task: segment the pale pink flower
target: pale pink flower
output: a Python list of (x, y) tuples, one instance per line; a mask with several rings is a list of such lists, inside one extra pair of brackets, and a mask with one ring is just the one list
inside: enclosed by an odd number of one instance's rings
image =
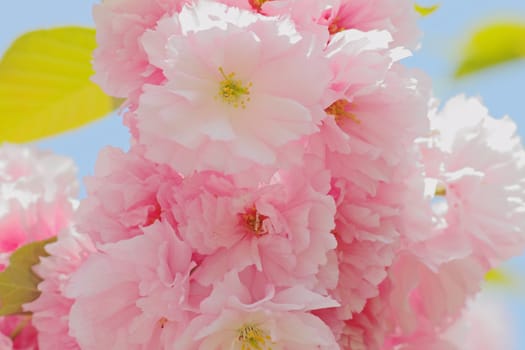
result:
[(37, 331), (33, 326), (31, 320), (31, 316), (27, 315), (21, 316), (8, 316), (0, 318), (0, 350), (38, 350), (39, 348), (37, 342)]
[[(42, 240), (55, 236), (59, 231), (70, 223), (73, 212), (73, 205), (72, 198), (68, 198), (63, 196), (58, 196), (54, 201), (47, 201), (42, 198), (37, 199), (28, 203), (23, 199), (19, 200), (15, 198), (11, 198), (7, 200), (0, 198), (0, 232), (5, 233), (0, 236), (0, 269), (2, 270), (8, 263), (9, 257), (12, 251), (25, 244), (35, 241)], [(28, 196), (36, 196), (35, 192), (27, 192)], [(5, 194), (0, 190), (1, 195)]]
[[(468, 298), (477, 292), (485, 271), (525, 248), (524, 211), (525, 154), (510, 120), (494, 121), (477, 101), (455, 98), (442, 113), (433, 113), (429, 119), (435, 134), (429, 136), (428, 112), (430, 89), (425, 75), (402, 67), (397, 61), (408, 52), (398, 47), (416, 48), (418, 37), (412, 0), (288, 0), (160, 1), (112, 0), (97, 6), (95, 16), (103, 36), (94, 61), (105, 90), (128, 99), (125, 123), (130, 127), (135, 143), (129, 154), (107, 150), (98, 165), (95, 177), (88, 181), (89, 198), (82, 203), (78, 224), (98, 245), (66, 284), (63, 314), (72, 306), (69, 319), (70, 333), (84, 349), (256, 349), (453, 350), (459, 342), (452, 334)], [(42, 290), (65, 291), (52, 277)], [(65, 333), (64, 317), (56, 334)]]
[(330, 59), (330, 65), (334, 78), (330, 81), (330, 85), (327, 91), (327, 100), (325, 104), (331, 103), (335, 100), (345, 98), (352, 102), (355, 96), (370, 93), (369, 90), (376, 91), (378, 86), (385, 78), (387, 73), (391, 68), (394, 58), (397, 59), (391, 50), (388, 49), (388, 44), (392, 39), (390, 34), (385, 31), (364, 32), (352, 29), (337, 34), (332, 37), (325, 49), (325, 53)]
[[(418, 178), (417, 167), (411, 170), (406, 164), (400, 163), (398, 171), (390, 182), (379, 185), (373, 197), (344, 179), (333, 181), (332, 193), (338, 205), (335, 234), (338, 240), (337, 251), (339, 271), (339, 280), (337, 288), (332, 291), (333, 297), (343, 305), (336, 310), (337, 317), (343, 320), (353, 319), (361, 313), (368, 300), (379, 295), (381, 283), (387, 278), (391, 266), (404, 243), (417, 241), (432, 229), (428, 204), (422, 193), (423, 188), (421, 174)], [(416, 186), (419, 179), (422, 186)], [(415, 159), (407, 159), (413, 163)]]
[(414, 9), (414, 2), (409, 0), (293, 0), (273, 0), (269, 1), (262, 1), (261, 9), (263, 13), (271, 15), (290, 15), (302, 30), (319, 32), (319, 27), (323, 27), (326, 32), (333, 35), (345, 30), (354, 29), (362, 31), (369, 31), (386, 30), (391, 34), (394, 40), (391, 45), (412, 48), (417, 47), (421, 34), (417, 24), (417, 13)]
[[(8, 266), (11, 253), (19, 247), (32, 241), (46, 239), (55, 235), (70, 222), (74, 206), (74, 200), (78, 190), (75, 166), (71, 159), (59, 156), (50, 152), (38, 150), (31, 147), (3, 144), (0, 149), (0, 271)], [(29, 316), (8, 316), (0, 318), (0, 348), (4, 350), (18, 349), (23, 350), (34, 350), (38, 349), (36, 333)]]
[(504, 302), (504, 295), (500, 294), (492, 294), (488, 292), (483, 292), (467, 304), (460, 319), (447, 330), (440, 335), (441, 338), (446, 340), (453, 344), (460, 350), (481, 350), (504, 349), (514, 349), (515, 338), (513, 321)]
[[(216, 279), (231, 270), (241, 270), (248, 266), (254, 266), (265, 274), (275, 285), (292, 285), (299, 284), (322, 290), (335, 287), (336, 278), (330, 278), (322, 268), (329, 264), (332, 274), (337, 274), (337, 267), (330, 254), (337, 244), (333, 235), (335, 207), (333, 200), (330, 196), (317, 192), (309, 185), (308, 180), (296, 171), (281, 179), (259, 188), (241, 188), (229, 178), (213, 173), (197, 174), (184, 180), (181, 186), (173, 189), (171, 209), (181, 235), (204, 258), (194, 273), (195, 278), (205, 285), (212, 284)], [(323, 276), (321, 283), (317, 275), (322, 272)]]
[[(145, 145), (147, 158), (167, 164), (187, 175), (196, 170), (216, 170), (230, 173), (247, 169), (251, 163), (275, 167), (282, 163), (279, 158), (291, 152), (285, 148), (296, 147), (303, 137), (316, 132), (321, 119), (325, 116), (322, 96), (331, 77), (327, 58), (323, 56), (322, 47), (315, 37), (299, 35), (289, 20), (263, 16), (236, 8), (229, 8), (222, 4), (201, 1), (190, 7), (184, 7), (180, 14), (165, 18), (159, 24), (159, 29), (171, 25), (174, 31), (167, 41), (165, 32), (148, 31), (141, 40), (146, 48), (157, 41), (155, 47), (165, 48), (161, 53), (157, 48), (148, 52), (150, 61), (160, 65), (167, 80), (162, 86), (147, 86), (140, 100), (137, 112), (140, 143)], [(193, 169), (183, 163), (193, 157)], [(165, 41), (159, 45), (158, 40)]]
[(388, 293), (388, 280), (380, 285), (380, 295), (367, 301), (366, 305), (362, 311), (354, 315), (352, 319), (346, 321), (344, 327), (340, 336), (339, 343), (342, 349), (349, 350), (382, 350), (385, 337), (390, 331), (391, 324), (388, 318), (388, 304), (384, 303), (383, 296)]
[[(237, 187), (233, 180), (218, 173), (200, 173), (184, 179), (181, 185), (174, 188), (170, 192), (163, 195), (175, 222), (182, 238), (189, 243), (194, 251), (203, 255), (210, 255), (221, 249), (229, 249), (249, 233), (250, 228), (243, 220), (242, 215), (247, 207), (253, 207), (253, 203), (249, 203), (250, 199), (249, 191)], [(259, 219), (259, 223), (253, 225), (256, 231), (262, 231), (263, 219)]]
[(72, 275), (81, 264), (95, 249), (93, 244), (87, 235), (82, 235), (71, 228), (62, 230), (58, 236), (58, 241), (47, 245), (46, 250), (51, 256), (41, 258), (40, 264), (34, 267), (34, 271), (44, 280), (37, 286), (41, 293), (38, 299), (30, 303), (24, 305), (24, 310), (32, 313), (32, 323), (38, 331), (38, 343), (41, 350), (53, 349), (70, 350), (80, 350), (76, 340), (69, 335), (69, 314), (73, 301), (64, 295), (65, 288)]
[(96, 164), (94, 176), (85, 179), (88, 197), (81, 202), (76, 218), (76, 223), (79, 231), (88, 234), (96, 243), (114, 242), (132, 237), (142, 233), (141, 228), (151, 224), (161, 218), (162, 211), (158, 196), (164, 186), (169, 188), (178, 184), (181, 180), (179, 175), (165, 166), (159, 165), (144, 159), (140, 147), (133, 147), (127, 154), (116, 148), (108, 147), (102, 150)]
[[(391, 291), (385, 298), (385, 303), (389, 305), (391, 318), (394, 325), (388, 341), (393, 344), (400, 344), (411, 338), (419, 336), (437, 328), (446, 328), (457, 319), (468, 298), (478, 292), (485, 272), (473, 259), (457, 259), (451, 248), (450, 261), (442, 264), (437, 269), (431, 269), (425, 264), (426, 260), (431, 259), (432, 255), (425, 251), (419, 253), (424, 257), (418, 257), (405, 253), (400, 253), (389, 271), (389, 277), (391, 285)], [(454, 246), (452, 241), (449, 246)]]
[(397, 339), (397, 346), (389, 342), (382, 350), (394, 349), (399, 350), (418, 350), (422, 348), (436, 350), (481, 350), (504, 349), (514, 349), (514, 336), (512, 329), (511, 319), (501, 299), (502, 295), (494, 295), (484, 292), (466, 304), (460, 317), (448, 327), (440, 328), (431, 327), (427, 329), (423, 329), (409, 337)]
[(201, 302), (199, 315), (193, 319), (182, 336), (175, 343), (175, 348), (192, 349), (240, 350), (253, 348), (278, 350), (293, 349), (312, 349), (335, 350), (339, 348), (331, 331), (321, 319), (313, 315), (310, 311), (339, 305), (329, 298), (312, 292), (300, 285), (283, 289), (276, 289), (270, 284), (256, 283), (259, 272), (251, 273), (247, 271), (240, 274), (232, 272), (226, 274), (223, 281), (216, 284), (210, 296)]
[(339, 4), (339, 0), (272, 0), (268, 1), (262, 0), (255, 0), (256, 6), (262, 14), (269, 16), (286, 17), (290, 17), (294, 22), (298, 30), (303, 33), (312, 33), (319, 37), (319, 41), (328, 42), (330, 38), (330, 33), (325, 19), (326, 15), (337, 8)]
[(334, 177), (347, 179), (373, 196), (380, 182), (390, 182), (402, 161), (411, 168), (413, 161), (406, 162), (406, 157), (414, 157), (414, 140), (428, 132), (427, 107), (429, 92), (429, 85), (426, 78), (395, 63), (383, 77), (363, 88), (357, 89), (351, 85), (341, 91), (339, 97), (326, 110), (328, 116), (332, 121), (324, 120), (320, 133), (310, 139), (310, 151), (325, 156), (327, 168), (331, 170)]
[[(468, 297), (479, 291), (484, 274), (505, 259), (521, 252), (525, 245), (525, 207), (524, 203), (525, 153), (515, 132), (516, 127), (508, 118), (498, 120), (491, 118), (479, 101), (460, 96), (451, 100), (440, 113), (431, 115), (432, 126), (435, 131), (433, 136), (421, 141), (426, 174), (429, 178), (430, 194), (435, 196), (435, 227), (429, 233), (427, 238), (406, 247), (407, 254), (400, 255), (392, 270), (391, 277), (395, 292), (392, 296), (394, 312), (400, 323), (401, 336), (417, 333), (424, 327), (443, 326), (457, 318)], [(432, 300), (441, 300), (437, 304)]]
[(99, 247), (100, 252), (94, 253), (84, 262), (72, 276), (65, 290), (65, 296), (74, 300), (69, 317), (70, 333), (78, 342), (81, 349), (112, 349), (116, 350), (149, 349), (171, 349), (170, 345), (187, 324), (193, 308), (198, 305), (198, 301), (191, 302), (190, 287), (190, 273), (194, 266), (191, 248), (177, 237), (170, 226), (161, 222), (157, 222), (143, 229), (144, 234), (114, 243), (109, 243)]
[(178, 11), (187, 0), (153, 0), (149, 1), (135, 0), (106, 0), (94, 6), (93, 17), (96, 25), (97, 41), (98, 46), (94, 53), (94, 64), (95, 74), (93, 78), (109, 95), (126, 98), (131, 94), (140, 89), (145, 82), (159, 82), (163, 80), (162, 72), (149, 63), (145, 52), (139, 41), (140, 36), (149, 28), (154, 28), (158, 20), (165, 15)]
[(392, 262), (399, 244), (399, 238), (400, 234), (395, 224), (395, 220), (399, 214), (399, 210), (395, 207), (389, 205), (388, 201), (384, 201), (381, 195), (371, 199), (364, 191), (349, 184), (345, 186), (343, 181), (334, 182), (333, 194), (338, 204), (336, 218), (336, 228), (334, 232), (338, 242), (336, 250), (340, 275), (337, 288), (333, 292), (334, 297), (341, 303), (341, 307), (337, 310), (340, 319), (345, 320), (352, 318), (352, 314), (361, 312), (367, 300), (378, 295), (378, 286), (387, 276), (387, 268)]
[(417, 45), (421, 36), (421, 32), (418, 27), (417, 22), (418, 15), (414, 8), (414, 0), (340, 0), (339, 6), (333, 10), (326, 13), (324, 18), (331, 34), (344, 30), (351, 29), (358, 29), (364, 31), (381, 30), (385, 30), (389, 31), (394, 39), (393, 46), (403, 46), (414, 49)]
[(46, 151), (42, 151), (28, 147), (5, 144), (0, 147), (0, 231), (10, 233), (0, 236), (0, 253), (4, 253), (0, 260), (1, 265), (5, 265), (10, 252), (22, 245), (35, 240), (41, 240), (56, 235), (59, 230), (68, 224), (73, 210), (73, 202), (78, 190), (78, 183), (76, 177), (76, 168), (72, 160)]
[(58, 195), (65, 195), (69, 197), (76, 197), (78, 190), (78, 182), (76, 179), (76, 167), (71, 159), (57, 155), (51, 152), (37, 149), (33, 147), (5, 143), (0, 146), (0, 183), (3, 191), (11, 190), (11, 192), (4, 192), (2, 198), (11, 197), (16, 197), (19, 193), (21, 198), (26, 198), (29, 202), (33, 197), (42, 198), (46, 200), (51, 200)]
[[(413, 73), (396, 64), (391, 66), (391, 58), (384, 58), (365, 47), (373, 45), (371, 36), (351, 31), (337, 38), (329, 45), (334, 49), (343, 43), (342, 52), (364, 67), (354, 80), (350, 79), (353, 70), (350, 65), (346, 66), (341, 59), (333, 61), (336, 75), (330, 90), (337, 100), (326, 110), (329, 117), (323, 121), (320, 133), (312, 136), (309, 141), (309, 150), (325, 160), (325, 167), (331, 171), (332, 181), (332, 193), (338, 206), (336, 217), (337, 254), (339, 263), (340, 277), (337, 289), (332, 292), (342, 306), (337, 312), (342, 320), (351, 319), (353, 313), (360, 313), (367, 300), (378, 295), (378, 286), (387, 276), (387, 269), (392, 263), (402, 242), (418, 240), (427, 236), (431, 228), (429, 203), (423, 196), (424, 183), (421, 169), (417, 164), (418, 160), (414, 140), (428, 130), (427, 111), (428, 89), (425, 76), (415, 78)], [(353, 35), (355, 42), (352, 48), (343, 42)]]
[(435, 180), (436, 192), (443, 200), (436, 215), (443, 220), (442, 228), (435, 239), (441, 242), (454, 237), (458, 244), (457, 250), (462, 249), (466, 256), (473, 256), (485, 267), (490, 268), (504, 260), (521, 253), (525, 245), (525, 152), (519, 138), (516, 134), (516, 124), (507, 117), (499, 120), (489, 116), (486, 108), (476, 99), (467, 99), (463, 96), (458, 96), (447, 103), (442, 112), (431, 114), (431, 125), (434, 134), (422, 148), (427, 176)]
[(218, 0), (218, 2), (219, 2), (226, 5), (230, 7), (236, 7), (245, 10), (249, 10), (255, 12), (259, 11), (262, 3), (267, 0)]
[(428, 335), (419, 335), (413, 340), (406, 344), (399, 345), (394, 348), (389, 347), (384, 349), (385, 350), (389, 349), (402, 350), (418, 350), (422, 349), (429, 350), (464, 350), (465, 347), (458, 348), (449, 342), (445, 340)]

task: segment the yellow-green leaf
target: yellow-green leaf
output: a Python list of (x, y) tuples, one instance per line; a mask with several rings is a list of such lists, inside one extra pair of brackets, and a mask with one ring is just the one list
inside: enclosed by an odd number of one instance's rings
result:
[(46, 244), (53, 242), (56, 238), (52, 238), (44, 241), (33, 242), (23, 246), (16, 250), (10, 257), (9, 265), (4, 271), (0, 273), (0, 316), (23, 313), (22, 305), (34, 300), (41, 294), (36, 287), (41, 280), (33, 271), (32, 267), (40, 262), (40, 257), (48, 255), (44, 248)]
[(94, 29), (72, 26), (29, 32), (18, 38), (6, 52), (0, 62), (0, 141), (25, 142), (53, 135), (76, 128), (106, 115), (116, 108), (118, 102), (104, 93), (97, 85), (89, 80), (93, 73), (91, 64), (92, 53), (96, 45)]
[(491, 269), (485, 276), (485, 281), (491, 285), (493, 285), (503, 287), (513, 287), (515, 284), (514, 278), (507, 272), (501, 269)]
[(427, 16), (433, 13), (437, 10), (439, 9), (440, 5), (438, 4), (431, 6), (423, 6), (416, 3), (414, 6), (415, 10), (422, 16)]
[(455, 72), (455, 77), (461, 77), (500, 64), (518, 59), (525, 59), (525, 23), (496, 23), (487, 26), (474, 33), (464, 48), (460, 62)]

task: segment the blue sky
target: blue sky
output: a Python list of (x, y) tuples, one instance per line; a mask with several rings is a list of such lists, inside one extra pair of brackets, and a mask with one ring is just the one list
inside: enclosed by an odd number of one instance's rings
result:
[[(481, 24), (503, 19), (520, 20), (525, 24), (525, 0), (442, 0), (440, 9), (434, 14), (420, 21), (425, 34), (422, 49), (405, 62), (409, 65), (422, 68), (433, 78), (435, 95), (444, 100), (459, 93), (465, 93), (470, 96), (480, 96), (496, 118), (510, 114), (518, 124), (521, 136), (525, 136), (525, 90), (523, 86), (525, 79), (525, 61), (505, 66), (459, 81), (453, 80), (452, 75), (461, 45), (472, 31)], [(16, 37), (30, 30), (63, 25), (76, 25), (93, 26), (91, 15), (92, 0), (75, 1), (69, 0), (19, 0), (15, 1), (1, 1), (0, 6), (0, 52), (3, 52)], [(52, 149), (56, 152), (74, 158), (78, 165), (81, 178), (91, 173), (99, 150), (106, 145), (112, 145), (126, 149), (129, 139), (127, 130), (121, 126), (119, 117), (112, 115), (85, 128), (37, 143), (40, 147)], [(525, 327), (525, 294), (505, 296), (509, 311), (513, 314), (518, 341), (517, 349), (525, 349), (525, 334), (520, 334)], [(525, 275), (525, 256), (512, 260), (509, 266)], [(420, 0), (421, 4), (434, 4), (432, 0)]]

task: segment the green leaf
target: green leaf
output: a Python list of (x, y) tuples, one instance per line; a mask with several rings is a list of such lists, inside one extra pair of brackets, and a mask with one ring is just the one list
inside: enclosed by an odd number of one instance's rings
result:
[(439, 9), (440, 5), (438, 4), (431, 6), (423, 6), (416, 3), (414, 6), (415, 10), (422, 16), (427, 16), (433, 13), (437, 10)]
[(464, 48), (460, 62), (455, 72), (455, 78), (462, 77), (496, 65), (519, 59), (525, 58), (525, 23), (495, 23), (482, 28), (473, 34), (469, 41)]
[(10, 257), (9, 265), (4, 271), (0, 273), (0, 316), (25, 313), (22, 309), (22, 305), (36, 299), (40, 294), (37, 288), (38, 284), (42, 279), (33, 272), (32, 267), (40, 262), (40, 257), (49, 256), (44, 248), (46, 244), (56, 241), (55, 237), (44, 241), (33, 242), (23, 246), (16, 250)]
[(91, 64), (92, 53), (96, 45), (95, 29), (71, 26), (29, 32), (17, 39), (7, 51), (0, 62), (0, 141), (25, 142), (53, 135), (76, 128), (102, 117), (114, 110), (120, 101), (106, 95), (97, 85), (90, 81), (93, 71)]

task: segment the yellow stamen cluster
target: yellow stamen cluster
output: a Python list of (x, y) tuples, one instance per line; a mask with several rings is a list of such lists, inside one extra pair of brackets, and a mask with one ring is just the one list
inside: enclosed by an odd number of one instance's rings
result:
[(252, 7), (258, 10), (260, 10), (261, 9), (263, 4), (268, 1), (270, 0), (252, 0)]
[(330, 34), (333, 35), (346, 29), (342, 26), (339, 25), (339, 20), (340, 19), (336, 18), (329, 24), (328, 29)]
[(254, 206), (242, 214), (242, 218), (247, 226), (256, 236), (260, 236), (265, 235), (268, 233), (263, 225), (263, 223), (268, 217), (264, 215), (259, 214), (259, 213)]
[(344, 118), (348, 118), (352, 120), (357, 123), (360, 123), (360, 120), (353, 114), (348, 111), (348, 108), (351, 107), (351, 103), (345, 99), (339, 99), (326, 108), (325, 112), (330, 115), (333, 115), (336, 121), (337, 122), (341, 122)]
[(162, 317), (162, 318), (157, 321), (157, 322), (161, 329), (163, 329), (168, 322), (168, 319), (166, 317)]
[(436, 187), (435, 192), (435, 196), (445, 197), (447, 193), (447, 190), (445, 185), (443, 184), (438, 184)]
[(244, 109), (246, 108), (246, 103), (250, 101), (250, 88), (252, 87), (252, 83), (249, 83), (245, 86), (242, 81), (235, 79), (235, 73), (231, 73), (226, 75), (222, 67), (219, 67), (219, 71), (224, 79), (220, 82), (219, 91), (215, 99), (220, 99), (224, 102), (236, 108), (240, 107)]
[(238, 335), (237, 340), (241, 346), (241, 350), (272, 350), (271, 346), (273, 343), (268, 333), (261, 329), (255, 324), (249, 323), (241, 327), (238, 331)]

